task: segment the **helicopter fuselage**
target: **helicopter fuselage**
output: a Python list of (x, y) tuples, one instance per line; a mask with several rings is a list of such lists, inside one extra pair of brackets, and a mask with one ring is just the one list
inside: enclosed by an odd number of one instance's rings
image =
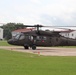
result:
[(30, 47), (32, 47), (32, 49), (36, 49), (36, 46), (76, 46), (76, 40), (74, 39), (64, 37), (59, 34), (60, 33), (53, 32), (39, 31), (40, 32), (35, 31), (31, 31), (31, 32), (22, 33), (18, 34), (12, 38), (13, 39), (8, 40), (8, 43), (13, 45), (24, 46), (26, 50), (27, 49)]

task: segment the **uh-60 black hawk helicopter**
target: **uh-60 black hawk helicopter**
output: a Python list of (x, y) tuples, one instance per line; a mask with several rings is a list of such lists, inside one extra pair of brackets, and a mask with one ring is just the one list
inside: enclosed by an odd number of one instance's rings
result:
[[(34, 51), (36, 48), (36, 46), (76, 46), (76, 40), (75, 39), (67, 38), (63, 36), (62, 37), (59, 33), (61, 32), (60, 31), (56, 32), (58, 31), (45, 31), (38, 29), (41, 27), (45, 27), (47, 26), (37, 25), (32, 26), (30, 25), (25, 25), (25, 27), (36, 27), (37, 29), (38, 30), (33, 30), (25, 32), (23, 32), (19, 34), (18, 33), (15, 37), (10, 39), (9, 41), (8, 39), (8, 43), (13, 45), (24, 46), (25, 49), (29, 49), (29, 47), (33, 49)], [(50, 26), (53, 27), (55, 26)]]

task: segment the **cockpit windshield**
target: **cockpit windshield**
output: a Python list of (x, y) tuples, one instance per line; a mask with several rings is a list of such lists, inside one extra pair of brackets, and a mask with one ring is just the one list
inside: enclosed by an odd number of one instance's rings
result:
[(19, 39), (20, 35), (21, 34), (18, 34), (13, 38), (18, 39)]
[(21, 40), (25, 38), (26, 37), (22, 34), (16, 34), (18, 35), (14, 36), (14, 39)]
[(25, 38), (25, 37), (22, 33), (19, 39), (20, 40), (26, 39)]

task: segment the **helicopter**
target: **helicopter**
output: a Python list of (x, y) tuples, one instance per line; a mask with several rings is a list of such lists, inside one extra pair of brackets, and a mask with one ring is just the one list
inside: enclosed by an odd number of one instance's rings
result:
[(38, 24), (36, 25), (31, 26), (33, 25), (25, 25), (25, 27), (34, 27), (37, 29), (35, 30), (34, 30), (23, 32), (19, 34), (18, 34), (15, 36), (13, 36), (15, 37), (10, 39), (9, 38), (8, 43), (13, 45), (24, 46), (25, 49), (33, 48), (31, 49), (35, 50), (37, 46), (42, 46), (46, 47), (51, 46), (76, 46), (76, 40), (75, 39), (67, 38), (63, 36), (62, 37), (59, 33), (61, 32), (59, 31), (45, 31), (38, 29), (42, 27), (46, 27), (47, 26), (43, 26)]

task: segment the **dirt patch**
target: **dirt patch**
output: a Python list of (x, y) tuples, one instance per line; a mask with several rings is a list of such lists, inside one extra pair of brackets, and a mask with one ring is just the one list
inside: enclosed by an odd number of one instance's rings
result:
[(60, 48), (56, 47), (58, 48), (54, 47), (37, 47), (37, 49), (35, 50), (29, 49), (28, 51), (26, 48), (26, 51), (23, 47), (19, 46), (0, 46), (0, 49), (10, 50), (15, 51), (23, 52), (32, 53), (40, 55), (51, 56), (76, 56), (76, 48)]

